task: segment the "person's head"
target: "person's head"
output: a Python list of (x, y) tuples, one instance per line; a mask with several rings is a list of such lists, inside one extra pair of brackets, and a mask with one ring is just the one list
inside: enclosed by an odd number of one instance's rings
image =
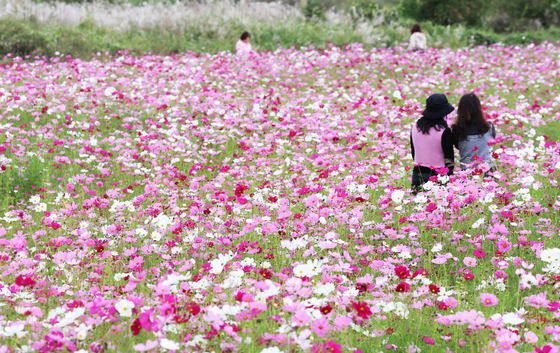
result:
[(443, 119), (455, 109), (448, 101), (444, 93), (434, 93), (426, 101), (426, 108), (422, 114), (422, 118), (418, 120), (417, 125), (418, 131), (428, 135), (430, 129), (433, 127), (438, 131), (447, 127), (447, 122)]
[(243, 32), (240, 38), (242, 41), (247, 42), (248, 42), (251, 37), (251, 34), (249, 32), (245, 31), (246, 32)]
[(478, 130), (482, 133), (485, 133), (491, 128), (486, 120), (479, 98), (473, 93), (469, 93), (462, 96), (458, 106), (457, 116), (457, 120), (453, 127), (453, 131), (457, 134), (459, 140), (467, 140), (467, 126), (473, 124), (477, 126)]
[(419, 24), (415, 24), (411, 27), (410, 32), (412, 34), (413, 34), (417, 32), (422, 32), (421, 28)]

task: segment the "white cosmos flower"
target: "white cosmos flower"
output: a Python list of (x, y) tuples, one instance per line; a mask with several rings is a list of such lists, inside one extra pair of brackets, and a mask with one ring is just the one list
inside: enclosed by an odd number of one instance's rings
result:
[(137, 230), (136, 228), (135, 234), (142, 237), (146, 236), (148, 233), (145, 229), (139, 228)]
[(482, 219), (479, 219), (474, 223), (473, 224), (471, 227), (471, 228), (475, 229), (479, 227), (484, 223), (485, 219), (484, 218), (480, 218)]
[(524, 319), (519, 317), (519, 314), (515, 313), (507, 313), (501, 317), (503, 321), (504, 324), (514, 325), (518, 325), (526, 321)]
[(151, 236), (152, 240), (157, 241), (159, 241), (162, 237), (162, 235), (158, 232), (154, 231)]
[(405, 194), (406, 193), (402, 190), (396, 190), (391, 194), (391, 198), (393, 201), (394, 202), (399, 204), (400, 203), (401, 203)]
[(427, 181), (425, 184), (424, 182), (423, 189), (428, 191), (432, 189), (434, 187), (434, 183), (431, 181)]
[(16, 325), (6, 326), (5, 325), (3, 335), (9, 337), (16, 336), (20, 338), (26, 335), (28, 331), (24, 331), (25, 325), (21, 324)]
[(36, 205), (40, 202), (40, 197), (39, 195), (35, 195), (31, 197), (29, 201), (33, 204)]
[(401, 258), (406, 259), (410, 259), (411, 257), (411, 256), (410, 252), (408, 252), (404, 251), (399, 254), (400, 259)]
[(76, 335), (76, 337), (80, 340), (85, 340), (87, 337), (87, 331), (78, 331)]
[(397, 302), (395, 305), (394, 313), (403, 318), (407, 318), (409, 315), (409, 311), (406, 306), (406, 305), (401, 302)]
[(440, 287), (440, 291), (438, 294), (437, 300), (441, 302), (443, 302), (449, 298), (453, 293), (453, 291), (451, 290), (447, 291), (445, 287)]
[(300, 277), (305, 277), (303, 276), (312, 277), (315, 273), (315, 267), (309, 264), (300, 264), (295, 267), (293, 272), (295, 276)]
[(431, 251), (436, 253), (442, 250), (443, 246), (441, 243), (437, 243), (432, 247)]
[(525, 288), (531, 288), (531, 286), (539, 284), (538, 283), (538, 281), (535, 276), (530, 273), (528, 273), (521, 276), (520, 286), (521, 286)]
[(329, 283), (322, 284), (318, 284), (318, 285), (314, 287), (314, 292), (319, 295), (324, 295), (326, 296), (333, 292), (335, 289), (335, 288), (334, 284), (329, 282)]
[(180, 348), (180, 344), (166, 338), (165, 338), (160, 341), (160, 343), (161, 347), (165, 349), (172, 350), (177, 350)]
[(135, 307), (134, 303), (125, 299), (121, 300), (115, 304), (115, 309), (119, 312), (120, 316), (127, 317), (133, 316), (132, 315), (132, 309)]
[(555, 262), (560, 261), (560, 249), (556, 248), (552, 248), (554, 249), (547, 249), (542, 251), (540, 255), (541, 260), (547, 262)]

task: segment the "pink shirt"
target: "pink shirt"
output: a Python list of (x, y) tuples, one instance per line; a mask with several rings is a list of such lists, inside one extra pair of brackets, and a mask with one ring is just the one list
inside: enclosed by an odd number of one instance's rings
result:
[(236, 53), (248, 53), (252, 51), (252, 47), (250, 43), (246, 43), (241, 40), (237, 40), (239, 41), (236, 44)]
[(427, 167), (442, 168), (446, 166), (444, 158), (444, 153), (441, 144), (444, 128), (437, 132), (435, 128), (429, 129), (429, 134), (425, 135), (417, 130), (416, 124), (413, 125), (412, 132), (412, 139), (414, 146), (414, 165)]

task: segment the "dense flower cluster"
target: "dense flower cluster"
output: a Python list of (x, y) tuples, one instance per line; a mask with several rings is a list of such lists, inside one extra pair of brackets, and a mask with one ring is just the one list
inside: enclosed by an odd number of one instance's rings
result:
[[(243, 57), (189, 53), (175, 56), (111, 57), (85, 62), (68, 57), (65, 62), (25, 62), (19, 59), (0, 67), (0, 181), (4, 193), (0, 232), (0, 351), (43, 352), (164, 351), (199, 352), (348, 352), (429, 351), (558, 352), (560, 337), (558, 289), (560, 266), (558, 235), (560, 145), (538, 131), (560, 118), (558, 46), (547, 44), (541, 46), (473, 48), (456, 51), (434, 49), (412, 54), (397, 48), (366, 51), (359, 45), (323, 50), (284, 50)], [(485, 175), (477, 168), (456, 171), (452, 176), (433, 178), (418, 195), (411, 194), (409, 132), (429, 93), (445, 92), (453, 104), (469, 90), (481, 97), (488, 119), (497, 127), (498, 137), (491, 141), (497, 172)]]

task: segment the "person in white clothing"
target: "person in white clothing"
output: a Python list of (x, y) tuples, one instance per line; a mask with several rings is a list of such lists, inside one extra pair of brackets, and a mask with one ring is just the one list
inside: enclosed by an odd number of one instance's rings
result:
[(410, 32), (411, 32), (410, 40), (408, 50), (418, 51), (419, 50), (426, 50), (427, 47), (426, 42), (426, 36), (422, 33), (421, 28), (419, 24), (414, 24), (411, 28)]
[(249, 53), (252, 51), (252, 47), (249, 41), (251, 37), (250, 33), (246, 31), (244, 32), (243, 32), (240, 39), (236, 44), (236, 53), (240, 54), (244, 54)]

